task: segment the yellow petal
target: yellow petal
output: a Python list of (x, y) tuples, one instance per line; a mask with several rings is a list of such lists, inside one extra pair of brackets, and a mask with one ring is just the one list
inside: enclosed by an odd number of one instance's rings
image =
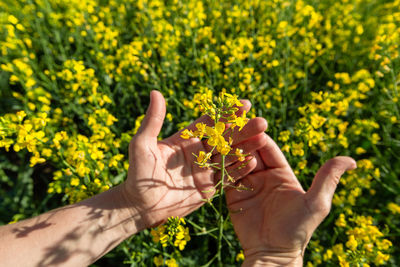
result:
[(225, 124), (222, 122), (218, 122), (215, 126), (215, 130), (221, 135), (225, 130)]

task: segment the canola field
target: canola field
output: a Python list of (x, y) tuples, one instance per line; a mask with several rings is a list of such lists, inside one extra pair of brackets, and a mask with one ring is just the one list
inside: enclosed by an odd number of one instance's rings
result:
[[(306, 251), (304, 266), (400, 266), (400, 115), (399, 111), (400, 69), (400, 0), (220, 0), (0, 0), (0, 224), (12, 223), (70, 203), (74, 203), (104, 191), (122, 182), (126, 177), (128, 166), (128, 143), (138, 129), (149, 102), (149, 92), (155, 89), (161, 91), (167, 100), (167, 115), (160, 138), (166, 138), (201, 115), (193, 100), (207, 91), (232, 93), (251, 101), (253, 106), (247, 117), (261, 116), (269, 121), (268, 133), (280, 146), (304, 188), (308, 188), (318, 168), (328, 159), (338, 155), (349, 155), (357, 161), (358, 168), (344, 175), (334, 197), (331, 213), (315, 232)], [(169, 226), (145, 231), (128, 239), (92, 266), (205, 266), (214, 255), (217, 244), (214, 233), (215, 216), (208, 204), (204, 206), (183, 220), (171, 220)], [(238, 266), (244, 258), (230, 222), (225, 221), (222, 251), (224, 266)], [(169, 227), (180, 233), (185, 242), (164, 246), (159, 241), (159, 236)]]

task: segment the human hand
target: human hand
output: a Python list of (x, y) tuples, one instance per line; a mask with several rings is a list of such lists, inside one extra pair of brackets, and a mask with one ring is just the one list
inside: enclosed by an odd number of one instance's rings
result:
[(258, 166), (253, 173), (240, 180), (241, 184), (253, 190), (247, 191), (238, 191), (233, 189), (226, 191), (226, 197), (233, 225), (245, 254), (245, 260), (242, 266), (302, 266), (304, 251), (314, 231), (330, 211), (332, 198), (340, 178), (345, 171), (356, 168), (356, 162), (351, 157), (336, 157), (326, 162), (318, 171), (309, 190), (305, 192), (294, 174), (282, 152), (273, 140), (269, 136), (265, 146), (258, 150)]
[[(212, 170), (200, 167), (194, 163), (194, 157), (192, 153), (209, 149), (205, 141), (200, 141), (197, 137), (185, 140), (180, 137), (181, 131), (161, 141), (156, 140), (162, 126), (166, 111), (164, 98), (159, 91), (152, 91), (150, 96), (151, 100), (147, 113), (138, 132), (131, 141), (129, 149), (129, 164), (128, 177), (123, 186), (124, 198), (128, 206), (135, 210), (134, 214), (140, 214), (143, 229), (160, 224), (169, 217), (176, 216), (182, 217), (204, 204), (203, 200), (212, 196), (217, 174)], [(244, 153), (250, 153), (265, 145), (266, 139), (264, 133), (268, 124), (261, 118), (256, 118), (249, 121), (242, 131), (233, 135), (233, 148), (243, 149)], [(252, 171), (256, 165), (256, 160), (252, 159), (244, 168), (238, 169), (233, 160), (226, 164), (232, 164), (226, 170), (236, 170), (231, 173), (235, 179), (239, 179)], [(208, 116), (203, 116), (186, 128), (195, 130), (195, 124), (201, 122), (211, 125), (212, 123)], [(249, 101), (244, 101), (238, 115), (250, 109)]]

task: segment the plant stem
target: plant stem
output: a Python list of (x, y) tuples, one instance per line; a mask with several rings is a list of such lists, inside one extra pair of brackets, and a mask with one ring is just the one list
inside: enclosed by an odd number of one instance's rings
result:
[(223, 267), (221, 253), (222, 248), (222, 244), (223, 230), (224, 220), (222, 212), (223, 204), (223, 197), (225, 169), (225, 155), (222, 155), (221, 168), (222, 169), (221, 174), (221, 185), (219, 201), (219, 226), (218, 245), (217, 258), (218, 262), (218, 266)]

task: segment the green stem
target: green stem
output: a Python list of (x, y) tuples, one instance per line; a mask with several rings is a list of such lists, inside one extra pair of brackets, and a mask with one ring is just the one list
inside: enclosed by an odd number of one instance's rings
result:
[(217, 215), (219, 218), (221, 216), (219, 212), (212, 203), (213, 202), (209, 202), (210, 205)]
[(205, 227), (201, 227), (192, 221), (188, 219), (185, 220), (196, 229), (200, 231), (197, 233), (191, 234), (197, 236), (205, 235), (209, 235), (214, 238), (217, 239), (217, 236), (212, 233), (213, 232), (217, 230), (218, 230), (218, 228), (206, 229)]
[(222, 155), (221, 166), (222, 170), (221, 179), (221, 185), (219, 201), (219, 226), (218, 245), (217, 258), (218, 262), (218, 266), (223, 267), (221, 254), (222, 246), (223, 230), (224, 220), (222, 212), (223, 204), (223, 194), (224, 186), (225, 166), (225, 155)]

